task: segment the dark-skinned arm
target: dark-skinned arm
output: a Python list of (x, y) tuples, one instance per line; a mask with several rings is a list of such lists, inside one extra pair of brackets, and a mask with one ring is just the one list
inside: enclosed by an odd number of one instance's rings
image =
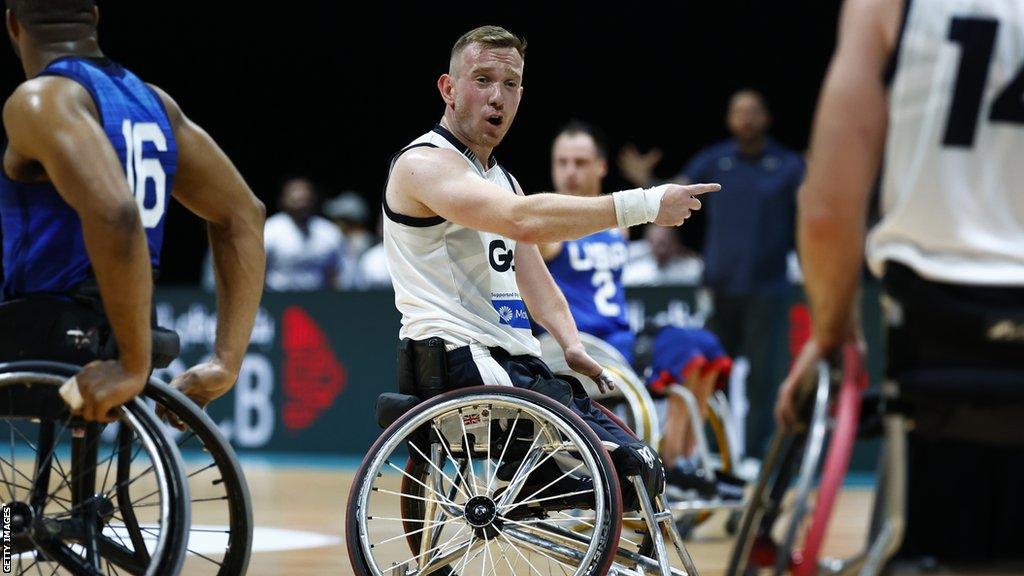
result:
[(152, 292), (152, 273), (148, 248), (136, 202), (129, 187), (123, 166), (100, 124), (95, 106), (85, 89), (73, 81), (55, 77), (45, 77), (23, 83), (5, 104), (3, 117), (11, 149), (22, 158), (40, 163), (61, 196), (77, 213), (81, 221), (85, 245), (100, 291), (106, 313), (120, 350), (120, 360), (89, 363), (76, 377), (83, 400), (82, 416), (89, 420), (110, 421), (109, 412), (141, 392), (149, 373), (151, 360), (150, 316)]
[(265, 255), (263, 238), (265, 209), (227, 156), (204, 130), (186, 117), (173, 99), (161, 90), (154, 88), (164, 104), (174, 130), (178, 148), (178, 165), (172, 194), (184, 206), (207, 222), (216, 286), (217, 312), (216, 340), (212, 360), (193, 367), (171, 382), (202, 407), (231, 389), (237, 378), (249, 341), (263, 290), (265, 269)]

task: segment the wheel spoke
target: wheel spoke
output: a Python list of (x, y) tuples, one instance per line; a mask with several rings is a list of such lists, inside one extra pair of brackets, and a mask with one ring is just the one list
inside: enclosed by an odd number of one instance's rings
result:
[(426, 530), (446, 525), (450, 523), (461, 519), (461, 517), (457, 518), (454, 518), (433, 524), (434, 525), (408, 532), (392, 537), (377, 543), (373, 546), (378, 546), (416, 534), (422, 533)]
[(511, 508), (506, 509), (502, 508), (502, 512), (506, 513), (526, 504), (531, 504), (552, 499), (577, 495), (589, 492), (593, 492), (593, 489), (543, 498), (535, 500), (531, 500), (540, 493), (549, 488), (561, 480), (567, 477), (586, 464), (582, 462), (572, 469), (562, 474), (554, 480), (553, 480), (543, 487), (539, 489), (522, 501), (514, 504)]
[(440, 443), (443, 448), (448, 459), (456, 469), (457, 478), (465, 485), (468, 487), (468, 482), (458, 463), (455, 459), (449, 448), (447, 439), (441, 432), (435, 423), (431, 422), (432, 429), (434, 430), (440, 440)]
[[(497, 464), (493, 469), (493, 473), (489, 479), (486, 489), (487, 494), (489, 494), (496, 476), (498, 467), (504, 462), (504, 457), (508, 447), (514, 435), (516, 426), (519, 420), (521, 414), (521, 410), (517, 410), (516, 416), (507, 435), (505, 443), (499, 456)], [(492, 404), (491, 409), (493, 414), (493, 406)]]
[(499, 532), (498, 536), (506, 541), (509, 545), (518, 555), (522, 559), (528, 564), (532, 571), (540, 576), (544, 576), (522, 553), (515, 544), (510, 541), (504, 534)]
[(469, 500), (470, 496), (457, 486), (457, 484), (434, 463), (431, 458), (427, 457), (419, 448), (415, 443), (410, 441), (408, 444), (413, 447), (420, 456), (435, 470), (445, 479), (447, 480), (453, 485)]
[(476, 478), (472, 457), (473, 445), (470, 445), (467, 431), (465, 426), (465, 422), (462, 413), (461, 407), (458, 411), (460, 426), (462, 430), (467, 459), (469, 463), (469, 470), (472, 483), (473, 493), (474, 496), (479, 496), (480, 494)]
[(408, 474), (405, 470), (399, 468), (389, 461), (385, 459), (385, 463), (389, 466), (414, 482), (425, 488), (436, 495), (440, 497), (441, 500), (453, 506), (457, 506), (454, 502), (449, 499), (424, 483)]

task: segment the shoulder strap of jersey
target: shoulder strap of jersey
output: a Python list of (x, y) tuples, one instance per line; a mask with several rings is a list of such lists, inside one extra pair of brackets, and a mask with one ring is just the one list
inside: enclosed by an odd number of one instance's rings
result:
[(390, 208), (387, 202), (386, 195), (386, 191), (392, 169), (401, 155), (411, 149), (422, 147), (439, 148), (436, 145), (428, 142), (423, 142), (410, 145), (402, 149), (391, 158), (382, 196), (382, 205), (385, 213), (390, 220), (405, 225), (415, 227), (428, 227), (437, 225), (445, 222), (445, 218), (438, 215), (431, 217), (415, 217), (397, 213)]

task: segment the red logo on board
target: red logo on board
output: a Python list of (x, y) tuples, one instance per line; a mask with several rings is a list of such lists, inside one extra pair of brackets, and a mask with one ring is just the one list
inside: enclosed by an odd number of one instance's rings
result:
[(285, 309), (282, 319), (282, 343), (284, 355), (283, 384), (285, 399), (283, 410), (283, 419), (286, 429), (294, 431), (306, 429), (326, 410), (332, 405), (347, 383), (347, 374), (344, 366), (338, 361), (326, 336), (311, 316), (298, 306), (292, 306)]

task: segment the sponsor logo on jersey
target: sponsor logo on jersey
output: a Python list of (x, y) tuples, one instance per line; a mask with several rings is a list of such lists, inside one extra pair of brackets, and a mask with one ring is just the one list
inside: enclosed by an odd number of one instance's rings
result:
[(531, 327), (529, 317), (524, 304), (518, 294), (510, 293), (492, 293), (492, 304), (498, 315), (498, 322), (516, 328), (523, 328), (528, 329)]
[(504, 323), (508, 323), (514, 318), (514, 314), (511, 308), (507, 306), (501, 306), (498, 310), (500, 317)]

